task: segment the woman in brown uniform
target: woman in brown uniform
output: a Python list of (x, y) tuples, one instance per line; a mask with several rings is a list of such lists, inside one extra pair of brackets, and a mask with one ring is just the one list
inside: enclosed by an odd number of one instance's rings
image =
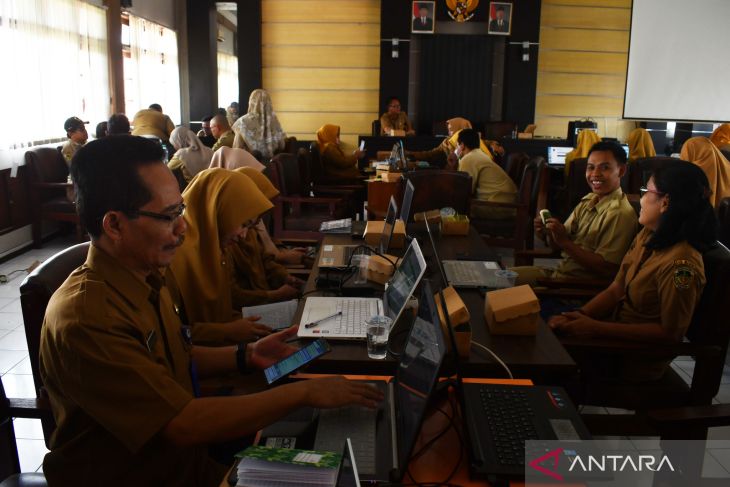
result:
[[(548, 323), (554, 330), (568, 334), (646, 342), (676, 342), (682, 339), (689, 325), (695, 308), (701, 296), (705, 281), (702, 253), (716, 242), (717, 223), (713, 209), (708, 199), (710, 192), (707, 178), (702, 170), (689, 162), (677, 160), (666, 163), (655, 170), (646, 187), (641, 189), (642, 196), (639, 222), (645, 227), (636, 237), (623, 260), (614, 282), (580, 309), (552, 317)], [(670, 360), (650, 358), (602, 361), (590, 358), (584, 362), (575, 357), (587, 373), (633, 381), (647, 381), (661, 378)]]
[(358, 160), (364, 155), (364, 151), (355, 150), (352, 155), (346, 155), (342, 150), (340, 146), (340, 127), (335, 125), (327, 124), (319, 128), (316, 134), (323, 167), (327, 177), (334, 180), (350, 180), (358, 178), (360, 174), (358, 167)]

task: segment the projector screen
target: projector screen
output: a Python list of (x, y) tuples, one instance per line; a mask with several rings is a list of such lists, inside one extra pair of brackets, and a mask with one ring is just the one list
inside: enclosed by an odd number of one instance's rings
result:
[(730, 0), (633, 0), (628, 64), (623, 117), (629, 119), (721, 122), (730, 120), (730, 56), (727, 51), (730, 46)]

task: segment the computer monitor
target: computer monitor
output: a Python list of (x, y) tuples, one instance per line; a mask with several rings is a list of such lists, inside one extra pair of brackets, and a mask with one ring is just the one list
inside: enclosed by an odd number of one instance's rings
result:
[(626, 153), (627, 158), (628, 158), (630, 150), (628, 144), (621, 144), (621, 146), (624, 150)]
[(548, 146), (548, 164), (552, 166), (565, 166), (565, 156), (574, 149), (571, 147), (562, 147)]
[(391, 196), (381, 237), (378, 250), (382, 254), (387, 253), (394, 229), (398, 208), (393, 196)]

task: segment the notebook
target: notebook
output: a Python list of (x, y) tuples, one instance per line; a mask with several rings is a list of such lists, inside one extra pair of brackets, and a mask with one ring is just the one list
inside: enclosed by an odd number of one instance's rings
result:
[(501, 269), (499, 262), (489, 261), (484, 261), (440, 260), (430, 225), (424, 214), (425, 223), (438, 269), (441, 273), (443, 281), (446, 285), (450, 285), (454, 287), (470, 288), (487, 287), (493, 288), (497, 286), (495, 272)]
[[(318, 266), (321, 268), (340, 268), (348, 266), (352, 255), (360, 245), (323, 245), (320, 253), (320, 257)], [(393, 232), (398, 208), (393, 196), (391, 196), (380, 242), (378, 250), (381, 254), (386, 253), (389, 247)]]
[[(340, 452), (346, 437), (352, 440), (353, 452), (357, 459), (357, 470), (361, 481), (400, 481), (404, 475), (416, 441), (418, 437), (425, 412), (433, 393), (446, 348), (443, 334), (439, 327), (437, 312), (430, 284), (425, 281), (421, 293), (418, 314), (412, 325), (393, 382), (377, 382), (378, 387), (385, 389), (385, 399), (375, 411), (356, 406), (329, 410), (319, 410), (317, 430), (313, 437), (305, 438), (307, 428), (302, 428), (289, 421), (286, 427), (303, 432), (295, 444), (327, 451)], [(267, 437), (267, 430), (282, 434), (282, 427), (275, 425), (262, 433)], [(367, 435), (362, 435), (362, 429), (366, 430)]]
[(335, 487), (342, 461), (342, 457), (339, 453), (326, 451), (315, 451), (281, 448), (272, 448), (261, 446), (251, 446), (235, 455), (239, 458), (237, 469), (237, 486), (264, 486), (281, 487), (306, 485), (310, 487)]
[[(418, 242), (414, 238), (406, 251), (393, 275), (386, 285), (382, 299), (374, 298), (314, 297), (306, 297), (298, 333), (298, 337), (337, 339), (366, 339), (364, 320), (374, 315), (384, 314), (390, 317), (395, 324), (405, 308), (410, 297), (416, 288), (426, 270), (426, 263)], [(327, 317), (332, 317), (319, 322), (316, 326), (308, 328), (305, 325)], [(341, 311), (342, 315), (332, 316)]]

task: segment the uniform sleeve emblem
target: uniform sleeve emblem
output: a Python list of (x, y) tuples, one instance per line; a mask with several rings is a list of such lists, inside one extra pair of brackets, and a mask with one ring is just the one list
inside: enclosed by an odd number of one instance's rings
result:
[(689, 289), (694, 280), (695, 272), (690, 263), (686, 260), (676, 260), (674, 263), (674, 277), (673, 277), (675, 288), (680, 289)]

